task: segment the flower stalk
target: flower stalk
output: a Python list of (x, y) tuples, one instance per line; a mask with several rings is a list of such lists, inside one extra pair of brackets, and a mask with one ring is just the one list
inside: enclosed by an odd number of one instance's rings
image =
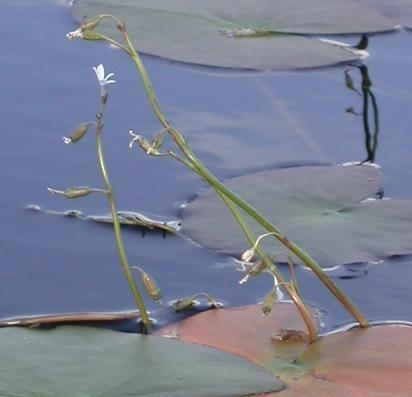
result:
[(197, 173), (224, 198), (226, 203), (230, 203), (243, 210), (263, 227), (268, 233), (272, 233), (277, 240), (304, 263), (304, 265), (310, 268), (313, 272), (359, 323), (361, 327), (367, 327), (369, 324), (367, 320), (346, 294), (327, 276), (319, 264), (307, 253), (286, 236), (282, 234), (280, 230), (268, 220), (258, 211), (246, 201), (231, 190), (206, 168), (200, 160), (196, 157), (180, 132), (170, 124), (164, 115), (157, 100), (151, 81), (140, 57), (133, 45), (124, 24), (114, 17), (109, 15), (100, 16), (113, 19), (124, 40), (124, 45), (118, 43), (114, 44), (112, 39), (106, 40), (125, 51), (132, 59), (142, 79), (145, 89), (154, 112), (159, 122), (166, 132), (170, 135), (184, 155), (184, 158), (178, 156), (172, 152), (168, 153), (172, 156), (176, 158)]

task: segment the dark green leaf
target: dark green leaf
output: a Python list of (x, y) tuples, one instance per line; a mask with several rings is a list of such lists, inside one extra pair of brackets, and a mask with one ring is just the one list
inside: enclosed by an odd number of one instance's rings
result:
[[(126, 23), (133, 42), (141, 52), (179, 61), (205, 65), (234, 68), (259, 69), (281, 69), (314, 67), (350, 61), (357, 59), (357, 55), (345, 49), (294, 34), (319, 34), (358, 33), (385, 31), (393, 29), (393, 24), (374, 10), (359, 5), (349, 0), (279, 0), (275, 1), (259, 0), (214, 0), (210, 1), (192, 0), (78, 0), (73, 7), (73, 15), (79, 21), (95, 17), (100, 14), (111, 13)], [(113, 26), (103, 25), (103, 33), (110, 34), (114, 33)], [(288, 36), (278, 32), (293, 34)], [(237, 34), (243, 37), (230, 37)]]
[(82, 327), (68, 326), (49, 331), (17, 328), (5, 328), (0, 330), (0, 397), (28, 396), (55, 397), (107, 397), (149, 397), (202, 397), (243, 395), (254, 392), (259, 393), (271, 390), (280, 390), (284, 385), (270, 373), (241, 358), (213, 349), (159, 337), (120, 333), (112, 331)]
[(357, 0), (358, 3), (369, 6), (374, 8), (381, 13), (386, 17), (392, 20), (396, 23), (400, 24), (412, 30), (412, 0)]
[[(380, 189), (382, 174), (379, 169), (368, 166), (317, 166), (293, 168), (261, 172), (233, 179), (228, 182), (228, 186), (243, 197), (278, 227), (290, 239), (299, 245), (325, 267), (349, 263), (378, 260), (392, 255), (412, 253), (412, 200), (382, 200), (364, 201)], [(183, 231), (197, 242), (222, 253), (240, 257), (243, 252), (250, 247), (241, 230), (221, 200), (212, 190), (207, 190), (186, 207), (183, 216)], [(268, 237), (262, 241), (262, 246), (271, 254), (287, 252), (274, 238)], [(264, 234), (264, 230), (251, 220), (250, 225), (257, 235)]]

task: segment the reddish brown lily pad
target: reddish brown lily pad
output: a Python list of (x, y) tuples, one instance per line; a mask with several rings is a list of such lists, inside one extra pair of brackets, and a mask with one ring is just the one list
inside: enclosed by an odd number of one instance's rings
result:
[(261, 305), (253, 305), (242, 307), (210, 310), (188, 318), (181, 322), (160, 329), (157, 334), (217, 348), (246, 358), (276, 373), (279, 372), (305, 350), (308, 345), (307, 338), (295, 338), (286, 343), (275, 342), (272, 337), (280, 330), (294, 330), (302, 332), (306, 332), (305, 326), (295, 306), (290, 304), (279, 303), (274, 306), (272, 312), (269, 316), (263, 316)]
[(355, 329), (322, 337), (311, 345), (303, 338), (290, 341), (274, 341), (272, 337), (278, 329), (293, 329), (304, 332), (304, 326), (295, 308), (288, 304), (279, 304), (274, 306), (274, 312), (268, 317), (261, 316), (261, 306), (249, 306), (238, 308), (212, 310), (187, 319), (177, 324), (161, 329), (157, 334), (171, 336), (183, 340), (202, 344), (237, 354), (271, 370), (288, 385), (287, 389), (274, 393), (263, 395), (277, 397), (412, 397), (412, 327), (407, 325), (386, 325), (372, 326), (366, 329)]

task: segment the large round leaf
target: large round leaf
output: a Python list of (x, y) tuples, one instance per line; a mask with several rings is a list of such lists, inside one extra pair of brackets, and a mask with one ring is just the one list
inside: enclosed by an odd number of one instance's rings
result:
[(185, 396), (192, 397), (231, 396), (282, 389), (283, 384), (275, 378), (273, 374), (243, 359), (217, 350), (158, 337), (119, 333), (113, 331), (71, 326), (65, 326), (51, 331), (8, 328), (0, 329), (0, 397), (20, 396), (66, 397), (127, 397), (180, 397)]
[[(199, 64), (224, 67), (255, 69), (279, 69), (313, 67), (355, 60), (358, 56), (347, 50), (315, 40), (296, 35), (288, 35), (280, 34), (233, 37), (233, 33), (256, 31), (310, 34), (358, 33), (384, 31), (394, 28), (392, 23), (372, 9), (366, 8), (348, 0), (343, 1), (339, 0), (214, 0), (210, 1), (190, 0), (79, 0), (73, 5), (73, 15), (79, 21), (105, 13), (111, 13), (126, 23), (132, 39), (140, 51), (174, 60)], [(100, 25), (104, 32), (110, 34), (114, 33), (112, 25)]]
[(400, 24), (412, 30), (412, 0), (356, 0), (361, 4), (369, 6), (374, 8), (388, 18), (392, 20), (396, 23)]
[[(312, 166), (266, 171), (232, 179), (226, 184), (245, 199), (271, 221), (290, 239), (299, 245), (325, 267), (349, 263), (377, 260), (396, 254), (406, 254), (412, 252), (412, 200), (383, 200), (363, 201), (379, 190), (382, 176), (380, 169), (368, 166)], [(230, 212), (214, 191), (209, 189), (198, 196), (183, 212), (183, 231), (198, 243), (222, 253), (238, 257), (250, 246)], [(268, 237), (262, 241), (262, 246), (271, 254), (287, 251), (274, 238)], [(250, 218), (250, 225), (257, 236), (266, 232)]]
[(301, 354), (305, 351), (309, 344), (308, 338), (298, 338), (285, 344), (280, 344), (276, 350), (272, 337), (279, 329), (287, 329), (296, 331), (303, 334), (306, 330), (304, 323), (295, 305), (284, 303), (279, 303), (273, 306), (271, 314), (267, 316), (262, 315), (262, 305), (253, 305), (215, 310), (210, 310), (190, 317), (180, 322), (169, 325), (158, 330), (155, 334), (164, 336), (175, 335), (180, 340), (196, 343), (216, 348), (248, 359), (276, 373), (280, 373), (286, 368)]
[(412, 380), (410, 374), (412, 366), (412, 327), (403, 325), (384, 325), (352, 330), (324, 336), (314, 343), (308, 344), (301, 340), (274, 338), (280, 328), (301, 330), (302, 325), (297, 322), (295, 307), (288, 304), (274, 305), (272, 316), (262, 317), (260, 305), (209, 311), (192, 317), (159, 331), (160, 334), (167, 334), (172, 331), (176, 331), (180, 340), (185, 340), (209, 346), (240, 355), (273, 371), (287, 384), (287, 388), (276, 393), (264, 394), (269, 397), (410, 397), (412, 393)]

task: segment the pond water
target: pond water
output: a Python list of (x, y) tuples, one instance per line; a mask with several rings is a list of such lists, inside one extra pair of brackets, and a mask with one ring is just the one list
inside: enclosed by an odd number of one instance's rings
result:
[[(149, 106), (140, 81), (131, 63), (123, 54), (104, 45), (81, 41), (67, 42), (65, 34), (77, 27), (63, 1), (51, 0), (26, 1), (2, 0), (3, 44), (1, 106), (1, 215), (0, 318), (38, 314), (92, 311), (133, 310), (133, 302), (121, 271), (111, 227), (68, 217), (30, 211), (26, 207), (32, 203), (53, 211), (78, 210), (87, 215), (107, 214), (109, 204), (99, 195), (71, 201), (48, 194), (46, 187), (64, 188), (78, 185), (101, 186), (93, 133), (74, 146), (64, 145), (61, 138), (83, 121), (93, 120), (98, 104), (98, 94), (92, 67), (103, 62), (107, 72), (114, 72), (117, 84), (111, 85), (104, 140), (108, 165), (112, 178), (119, 208), (175, 219), (179, 217), (182, 205), (205, 186), (200, 180), (173, 160), (149, 158), (137, 149), (128, 150), (129, 128), (149, 135), (159, 128)], [(306, 71), (253, 73), (194, 67), (150, 57), (143, 57), (166, 115), (184, 134), (200, 158), (222, 179), (263, 169), (307, 164), (340, 163), (365, 160), (368, 155), (362, 118), (345, 111), (351, 106), (359, 113), (362, 109), (362, 97), (345, 87), (345, 66)], [(213, 292), (219, 300), (230, 306), (248, 304), (260, 301), (270, 287), (271, 277), (259, 277), (242, 286), (237, 283), (242, 276), (232, 258), (220, 256), (179, 237), (150, 232), (142, 236), (141, 230), (126, 228), (124, 236), (131, 263), (141, 266), (156, 278), (167, 301), (202, 291)], [(371, 54), (366, 62), (379, 112), (379, 132), (375, 160), (384, 170), (384, 193), (387, 198), (412, 198), (411, 116), (412, 95), (410, 31), (371, 37), (369, 48)], [(372, 320), (412, 320), (411, 297), (412, 257), (398, 257), (376, 264), (353, 265), (334, 270), (330, 274)], [(302, 289), (308, 301), (323, 310), (326, 330), (352, 320), (308, 271), (298, 270)], [(153, 315), (162, 325), (178, 318), (165, 306), (149, 303)], [(360, 71), (355, 67), (350, 73), (359, 88)], [(347, 42), (356, 43), (359, 37), (346, 37)]]

